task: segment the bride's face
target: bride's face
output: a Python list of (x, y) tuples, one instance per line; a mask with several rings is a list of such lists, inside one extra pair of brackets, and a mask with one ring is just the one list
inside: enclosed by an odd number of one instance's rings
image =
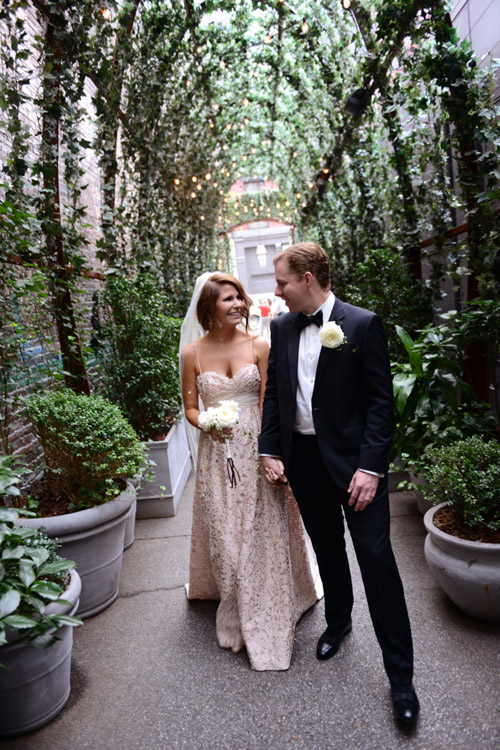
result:
[(215, 319), (222, 325), (236, 325), (242, 321), (242, 312), (244, 308), (244, 301), (236, 288), (231, 283), (225, 283), (220, 285), (220, 292), (215, 305)]

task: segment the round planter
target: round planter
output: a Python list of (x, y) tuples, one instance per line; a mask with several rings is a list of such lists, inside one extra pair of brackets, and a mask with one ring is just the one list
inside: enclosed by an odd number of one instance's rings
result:
[[(50, 647), (46, 649), (36, 648), (15, 640), (7, 645), (0, 647), (0, 661), (6, 668), (0, 670), (0, 737), (10, 737), (32, 731), (44, 725), (56, 716), (67, 702), (70, 692), (70, 672), (73, 637), (73, 626), (62, 626), (57, 632), (58, 640)], [(63, 596), (69, 601), (74, 602), (72, 606), (59, 604), (54, 602), (47, 606), (46, 612), (64, 614), (75, 614), (81, 589), (81, 582), (78, 573), (73, 569), (70, 583)]]
[(111, 501), (85, 510), (53, 517), (23, 519), (23, 525), (43, 527), (48, 536), (58, 538), (62, 544), (57, 553), (76, 562), (78, 572), (82, 580), (82, 591), (79, 607), (76, 614), (82, 618), (94, 615), (106, 608), (116, 599), (118, 592), (127, 518), (136, 496), (136, 491), (131, 483), (127, 481), (127, 487), (118, 497)]
[(125, 550), (132, 546), (135, 536), (135, 525), (137, 505), (137, 499), (134, 500), (127, 514), (125, 522), (124, 543), (124, 550)]
[(437, 528), (433, 521), (435, 513), (447, 503), (443, 503), (428, 510), (423, 518), (427, 533), (424, 549), (426, 559), (433, 577), (453, 602), (464, 612), (480, 620), (491, 622), (500, 622), (500, 544), (491, 544), (465, 540), (445, 533)]

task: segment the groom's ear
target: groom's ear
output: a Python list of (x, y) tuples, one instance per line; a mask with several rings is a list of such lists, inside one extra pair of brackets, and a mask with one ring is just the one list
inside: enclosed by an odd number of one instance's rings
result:
[(303, 277), (306, 283), (306, 287), (310, 287), (313, 279), (313, 275), (311, 272), (307, 271), (306, 270)]

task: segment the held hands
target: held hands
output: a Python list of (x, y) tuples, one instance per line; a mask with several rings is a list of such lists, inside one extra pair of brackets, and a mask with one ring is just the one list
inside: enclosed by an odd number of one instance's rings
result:
[(379, 477), (375, 475), (369, 474), (358, 469), (354, 474), (347, 491), (350, 495), (348, 505), (356, 511), (362, 511), (371, 503), (375, 496), (379, 481)]
[(272, 487), (278, 487), (283, 484), (288, 484), (288, 481), (284, 472), (284, 467), (283, 463), (280, 459), (269, 456), (261, 456), (260, 458), (262, 473), (264, 477)]

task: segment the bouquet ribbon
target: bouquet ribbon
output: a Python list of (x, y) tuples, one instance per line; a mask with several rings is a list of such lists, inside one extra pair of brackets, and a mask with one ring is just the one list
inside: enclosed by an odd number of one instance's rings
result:
[(227, 472), (230, 483), (231, 488), (236, 487), (237, 483), (240, 479), (240, 475), (235, 465), (231, 454), (230, 443), (230, 439), (226, 437), (225, 441), (226, 451), (226, 464)]

